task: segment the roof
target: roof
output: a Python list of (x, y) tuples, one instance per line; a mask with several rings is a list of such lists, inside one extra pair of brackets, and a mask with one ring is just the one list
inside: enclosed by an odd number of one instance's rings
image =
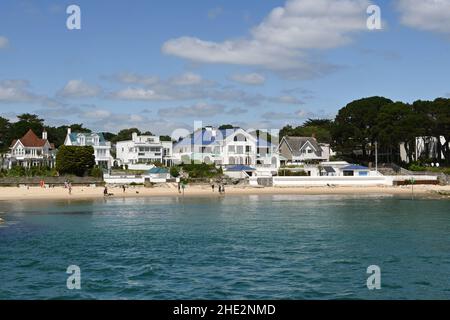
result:
[(294, 156), (300, 156), (302, 155), (300, 151), (303, 147), (305, 144), (309, 142), (313, 147), (315, 149), (314, 152), (317, 156), (321, 156), (323, 151), (317, 141), (314, 137), (297, 137), (287, 136), (282, 139), (288, 144), (288, 145)]
[(323, 169), (328, 173), (334, 173), (336, 172), (332, 167), (328, 166), (324, 166)]
[(148, 174), (166, 174), (170, 171), (166, 168), (154, 167), (148, 171)]
[[(222, 141), (226, 139), (237, 131), (244, 129), (237, 127), (230, 129), (211, 129), (203, 128), (197, 130), (193, 133), (174, 144), (174, 147), (195, 145), (208, 146), (213, 145)], [(252, 135), (253, 138), (257, 139), (257, 143), (258, 147), (268, 147), (272, 144), (263, 139), (258, 139)], [(213, 131), (217, 132), (213, 135)]]
[(227, 168), (227, 171), (254, 171), (257, 170), (253, 168), (248, 166), (242, 165), (238, 165), (231, 167)]
[(93, 140), (93, 138), (95, 135), (99, 137), (99, 145), (106, 145), (106, 141), (102, 133), (87, 133), (73, 132), (69, 134), (70, 139), (72, 143), (72, 144), (77, 145), (78, 143), (78, 136), (84, 136), (85, 138), (85, 145), (94, 145)]
[[(33, 131), (34, 130), (30, 129), (28, 131), (22, 138), (18, 139), (24, 147), (42, 147), (49, 141), (46, 139), (42, 139), (37, 136)], [(11, 148), (18, 141), (16, 140), (15, 139), (12, 143)]]
[(355, 170), (368, 170), (369, 168), (364, 166), (358, 165), (351, 165), (347, 166), (341, 169), (344, 171)]

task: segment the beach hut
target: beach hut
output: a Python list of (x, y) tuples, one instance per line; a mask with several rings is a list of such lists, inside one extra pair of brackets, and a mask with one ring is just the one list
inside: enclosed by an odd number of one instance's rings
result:
[(353, 164), (345, 167), (341, 169), (343, 176), (368, 176), (370, 171), (368, 167)]

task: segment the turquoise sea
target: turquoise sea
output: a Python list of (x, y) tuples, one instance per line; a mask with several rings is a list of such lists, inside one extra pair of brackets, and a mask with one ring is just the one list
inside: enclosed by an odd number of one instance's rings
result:
[[(390, 196), (278, 196), (241, 196), (198, 198), (150, 198), (104, 199), (91, 201), (17, 202), (0, 202), (0, 217), (6, 221), (0, 227), (0, 299), (450, 299), (450, 201), (422, 199), (413, 200)], [(81, 268), (81, 290), (68, 290), (66, 268), (75, 264)], [(381, 270), (381, 290), (367, 290), (367, 268), (377, 264)]]

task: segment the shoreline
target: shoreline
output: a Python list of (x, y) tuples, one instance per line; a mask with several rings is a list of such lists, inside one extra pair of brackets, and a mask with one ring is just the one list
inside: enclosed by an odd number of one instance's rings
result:
[[(357, 196), (378, 195), (401, 195), (410, 196), (412, 193), (411, 186), (394, 186), (390, 187), (382, 186), (359, 187), (355, 186), (317, 187), (262, 187), (238, 186), (226, 186), (226, 192), (221, 195), (217, 192), (217, 187), (214, 193), (209, 185), (190, 185), (185, 189), (184, 196), (187, 197), (235, 196), (248, 195), (353, 195)], [(72, 188), (72, 194), (69, 195), (68, 190), (63, 187), (46, 188), (34, 187), (0, 187), (0, 201), (37, 200), (78, 200), (101, 199), (106, 197), (103, 194), (103, 187), (82, 187), (76, 186)], [(150, 188), (146, 188), (141, 186), (127, 188), (125, 194), (120, 187), (108, 188), (108, 192), (114, 194), (105, 198), (117, 198), (160, 197), (182, 197), (183, 195), (178, 192), (176, 185), (164, 185)], [(450, 186), (416, 185), (414, 188), (414, 195), (421, 198), (450, 199)]]

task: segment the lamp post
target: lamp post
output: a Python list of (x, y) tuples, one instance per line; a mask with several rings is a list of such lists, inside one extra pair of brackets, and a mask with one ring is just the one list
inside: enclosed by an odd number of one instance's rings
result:
[(375, 142), (375, 162), (376, 170), (378, 173), (378, 142)]

